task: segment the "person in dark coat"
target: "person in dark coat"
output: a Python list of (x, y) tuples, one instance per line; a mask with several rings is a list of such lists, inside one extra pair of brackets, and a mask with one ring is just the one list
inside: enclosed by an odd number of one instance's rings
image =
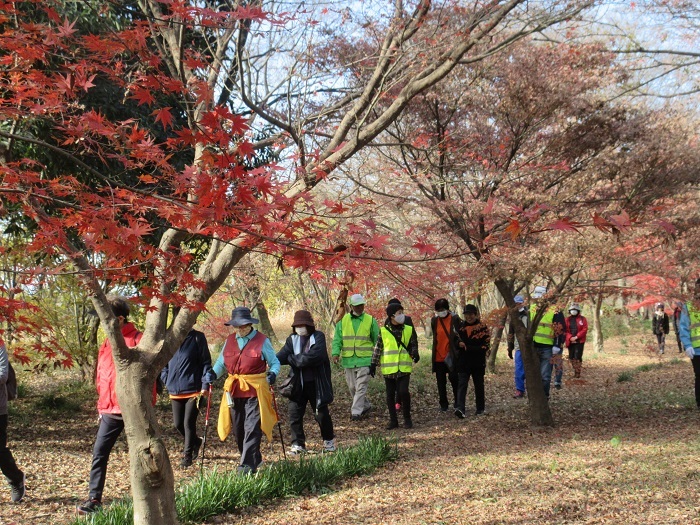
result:
[(474, 385), (476, 408), (476, 415), (484, 415), (485, 407), (485, 398), (484, 379), (486, 367), (486, 359), (490, 349), (490, 332), (487, 326), (480, 320), (478, 309), (474, 304), (467, 304), (463, 310), (463, 321), (457, 330), (460, 340), (459, 345), (460, 349), (457, 356), (457, 372), (458, 380), (457, 399), (455, 415), (460, 418), (464, 418), (466, 409), (466, 397), (470, 376)]
[(447, 383), (449, 379), (455, 401), (453, 408), (457, 409), (457, 391), (458, 381), (455, 364), (459, 338), (457, 334), (457, 329), (461, 323), (460, 317), (450, 311), (448, 299), (442, 298), (435, 301), (435, 315), (431, 320), (432, 342), (432, 371), (436, 377), (440, 409), (443, 413), (448, 411)]
[(652, 330), (657, 339), (659, 354), (664, 354), (665, 350), (665, 338), (670, 330), (669, 317), (665, 312), (664, 303), (657, 303), (652, 321)]
[(167, 388), (171, 402), (173, 415), (173, 426), (184, 439), (184, 449), (180, 465), (183, 469), (191, 466), (193, 461), (197, 458), (203, 439), (197, 436), (198, 401), (202, 395), (208, 395), (208, 384), (203, 379), (211, 368), (211, 357), (205, 334), (196, 330), (191, 330), (180, 347), (170, 361), (161, 372), (160, 379)]
[(319, 426), (323, 442), (323, 452), (332, 452), (336, 450), (334, 429), (328, 406), (333, 402), (330, 361), (328, 357), (325, 334), (315, 328), (315, 323), (311, 313), (305, 310), (295, 312), (292, 328), (293, 333), (287, 338), (283, 347), (277, 354), (280, 365), (290, 365), (292, 374), (298, 382), (288, 406), (292, 441), (290, 452), (296, 454), (306, 452), (306, 438), (303, 426), (303, 419), (306, 409), (307, 403), (311, 405), (314, 417)]
[(10, 367), (7, 350), (5, 344), (0, 337), (0, 470), (4, 476), (10, 487), (11, 495), (11, 501), (14, 503), (20, 503), (25, 495), (25, 475), (23, 471), (19, 469), (11, 452), (7, 446), (8, 410), (8, 402), (7, 385), (10, 374)]

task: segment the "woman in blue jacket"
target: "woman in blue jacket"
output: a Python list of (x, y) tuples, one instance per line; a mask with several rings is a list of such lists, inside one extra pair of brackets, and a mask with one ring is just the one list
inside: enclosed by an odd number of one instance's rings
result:
[(180, 466), (186, 468), (192, 465), (193, 460), (197, 458), (202, 442), (202, 438), (198, 437), (196, 431), (198, 412), (197, 401), (201, 395), (207, 395), (208, 385), (204, 378), (211, 368), (211, 357), (205, 335), (201, 331), (191, 330), (174, 356), (162, 371), (160, 376), (168, 391), (172, 406), (174, 428), (185, 438), (183, 455)]

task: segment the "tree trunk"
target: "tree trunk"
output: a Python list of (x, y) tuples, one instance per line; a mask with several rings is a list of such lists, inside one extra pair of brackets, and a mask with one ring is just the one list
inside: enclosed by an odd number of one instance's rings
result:
[[(527, 329), (522, 323), (515, 323), (515, 335), (518, 339), (525, 371), (528, 396), (528, 402), (531, 424), (537, 426), (553, 426), (553, 419), (547, 398), (545, 394), (540, 370), (539, 359), (534, 350), (532, 339), (536, 327), (532, 322)], [(514, 294), (510, 285), (504, 279), (498, 279), (494, 282), (509, 308), (514, 307)], [(514, 310), (511, 315), (515, 314)]]
[(603, 352), (603, 337), (601, 319), (601, 313), (600, 315), (603, 299), (603, 294), (599, 293), (595, 298), (593, 320), (594, 336), (593, 340), (594, 344), (594, 350), (597, 354)]
[(263, 299), (259, 299), (255, 307), (258, 316), (260, 321), (260, 331), (269, 337), (269, 339), (273, 341), (277, 341), (277, 338), (273, 328), (272, 327), (268, 312), (262, 300)]
[(504, 329), (508, 314), (506, 309), (504, 313), (500, 317), (498, 326), (493, 330), (491, 342), (490, 353), (487, 364), (487, 370), (491, 373), (496, 373), (495, 365), (498, 349), (503, 335)]
[(146, 364), (140, 361), (134, 361), (118, 366), (116, 390), (124, 421), (130, 459), (131, 484), (134, 510), (134, 525), (178, 524), (174, 493), (174, 476), (165, 445), (160, 435), (155, 412), (152, 403), (153, 388), (155, 380), (155, 372), (149, 375)]

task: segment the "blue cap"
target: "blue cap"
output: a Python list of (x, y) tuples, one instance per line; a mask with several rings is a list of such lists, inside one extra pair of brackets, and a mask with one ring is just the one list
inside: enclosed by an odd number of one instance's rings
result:
[(517, 303), (524, 303), (524, 299), (522, 295), (516, 295), (514, 298), (514, 302)]

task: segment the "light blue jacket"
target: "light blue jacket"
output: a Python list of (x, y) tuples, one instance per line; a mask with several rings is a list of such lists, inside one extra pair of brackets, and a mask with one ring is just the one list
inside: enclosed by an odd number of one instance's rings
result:
[(684, 304), (681, 311), (679, 322), (679, 336), (682, 343), (684, 349), (691, 347), (693, 347), (695, 356), (700, 355), (700, 346), (694, 346), (691, 344), (690, 323), (690, 318), (687, 306), (687, 304)]

